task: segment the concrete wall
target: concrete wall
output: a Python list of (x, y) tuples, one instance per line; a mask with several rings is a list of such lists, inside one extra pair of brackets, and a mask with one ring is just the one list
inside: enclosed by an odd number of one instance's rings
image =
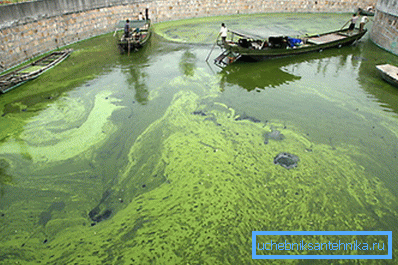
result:
[(379, 0), (376, 6), (376, 13), (371, 31), (370, 36), (373, 42), (382, 48), (386, 49), (386, 50), (398, 55), (398, 0)]
[(24, 61), (31, 57), (86, 38), (113, 31), (116, 23), (127, 18), (136, 18), (138, 13), (149, 7), (151, 21), (157, 22), (195, 17), (203, 17), (221, 15), (275, 12), (351, 12), (359, 6), (364, 7), (373, 1), (365, 0), (237, 0), (40, 0), (38, 1), (0, 6), (0, 67), (8, 68)]
[(377, 10), (381, 12), (390, 14), (396, 16), (398, 16), (398, 0), (379, 0), (377, 3)]

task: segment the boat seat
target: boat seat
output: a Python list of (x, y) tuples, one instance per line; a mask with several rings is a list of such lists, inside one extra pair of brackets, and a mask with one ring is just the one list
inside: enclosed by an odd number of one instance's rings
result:
[(307, 38), (306, 43), (311, 44), (317, 45), (322, 44), (318, 42), (310, 39), (308, 39)]

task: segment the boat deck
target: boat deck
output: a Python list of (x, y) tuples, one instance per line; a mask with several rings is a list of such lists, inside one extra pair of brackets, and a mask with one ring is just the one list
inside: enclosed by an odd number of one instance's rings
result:
[(14, 88), (24, 83), (37, 77), (44, 72), (61, 62), (70, 55), (73, 50), (71, 49), (60, 51), (56, 51), (32, 63), (17, 69), (11, 72), (1, 75), (0, 76), (0, 93), (5, 93)]
[(398, 78), (398, 67), (389, 64), (386, 64), (382, 65), (378, 65), (376, 66), (379, 70), (396, 78)]
[[(316, 44), (318, 45), (327, 43), (344, 39), (351, 36), (349, 33), (334, 32), (329, 34), (321, 35), (308, 38), (307, 41), (309, 43)], [(358, 33), (353, 31), (351, 34), (353, 35)]]
[(396, 86), (398, 86), (398, 67), (389, 64), (386, 64), (382, 65), (377, 65), (376, 67), (381, 74), (384, 79), (388, 82)]

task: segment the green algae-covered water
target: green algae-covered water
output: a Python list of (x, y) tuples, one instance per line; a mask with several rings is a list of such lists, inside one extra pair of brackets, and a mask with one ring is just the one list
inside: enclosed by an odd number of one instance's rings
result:
[[(387, 63), (398, 65), (398, 57), (382, 50), (373, 44), (367, 34), (357, 46), (255, 63), (239, 63), (220, 70), (210, 62), (221, 52), (215, 47), (208, 65), (205, 61), (217, 36), (221, 22), (234, 29), (263, 35), (319, 33), (339, 28), (350, 18), (350, 14), (268, 14), (210, 18), (156, 24), (151, 43), (138, 53), (119, 55), (112, 34), (105, 35), (72, 45), (74, 52), (66, 61), (36, 79), (0, 97), (0, 235), (0, 264), (391, 264), (396, 262), (398, 242), (394, 237), (392, 245), (393, 259), (381, 260), (252, 260), (252, 231), (392, 231), (393, 237), (398, 231), (398, 183), (398, 89), (384, 82), (376, 72), (375, 65)], [(273, 162), (280, 152), (298, 156), (297, 167), (287, 169)], [(388, 254), (355, 250), (344, 254)], [(368, 237), (369, 241), (380, 242), (380, 238)], [(308, 251), (293, 254), (320, 254)], [(273, 240), (286, 240), (283, 236)]]

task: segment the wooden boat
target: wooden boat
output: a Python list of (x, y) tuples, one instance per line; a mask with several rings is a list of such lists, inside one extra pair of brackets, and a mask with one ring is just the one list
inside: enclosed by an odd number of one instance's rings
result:
[(30, 80), (37, 78), (37, 77), (61, 62), (67, 58), (71, 54), (73, 50), (68, 48), (67, 50), (55, 51), (29, 64), (7, 73), (0, 76), (0, 92), (5, 93), (16, 87), (21, 85)]
[(384, 80), (393, 85), (398, 87), (398, 67), (389, 64), (385, 64), (383, 65), (377, 65), (376, 67), (379, 72)]
[(357, 13), (358, 13), (363, 16), (374, 16), (375, 14), (374, 10), (373, 9), (369, 10), (365, 10), (361, 8), (358, 8)]
[(131, 31), (127, 37), (124, 32), (125, 21), (121, 21), (116, 25), (116, 29), (114, 34), (117, 40), (117, 44), (122, 52), (136, 51), (144, 46), (148, 41), (151, 35), (151, 21), (148, 19), (144, 20), (134, 20), (130, 21), (130, 27)]
[[(294, 38), (283, 36), (265, 38), (245, 34), (230, 30), (228, 31), (233, 34), (231, 40), (226, 40), (225, 42), (219, 41), (217, 44), (224, 49), (224, 52), (215, 59), (215, 64), (221, 67), (228, 65), (238, 60), (246, 59), (261, 60), (278, 57), (282, 57), (301, 54), (310, 52), (319, 51), (330, 48), (341, 47), (346, 45), (350, 45), (359, 40), (367, 31), (365, 28), (362, 32), (357, 28), (350, 32), (348, 29), (339, 30), (326, 33)], [(240, 38), (236, 41), (232, 41), (235, 35)]]

